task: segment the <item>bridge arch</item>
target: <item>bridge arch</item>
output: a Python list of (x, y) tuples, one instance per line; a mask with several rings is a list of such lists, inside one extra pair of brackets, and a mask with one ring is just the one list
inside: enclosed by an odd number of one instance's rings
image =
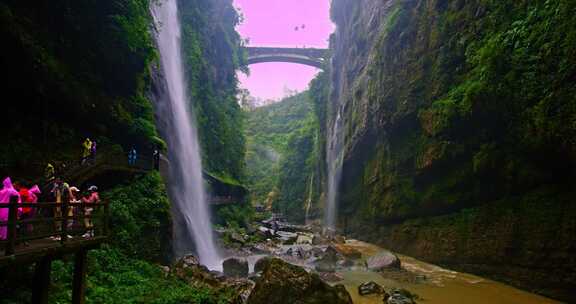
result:
[(323, 69), (325, 64), (326, 58), (329, 51), (325, 49), (309, 48), (285, 48), (263, 47), (247, 47), (246, 49), (248, 56), (248, 65), (269, 62), (283, 62), (301, 64)]

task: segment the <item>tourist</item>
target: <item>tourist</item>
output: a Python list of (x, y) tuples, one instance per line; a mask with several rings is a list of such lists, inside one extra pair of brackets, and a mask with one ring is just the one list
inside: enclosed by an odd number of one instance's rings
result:
[[(94, 237), (94, 231), (93, 227), (94, 227), (92, 219), (93, 207), (87, 207), (85, 210), (85, 217), (84, 221), (86, 232), (83, 236), (84, 238), (90, 237)], [(82, 198), (82, 202), (88, 204), (94, 204), (99, 202), (100, 200), (98, 192), (98, 188), (96, 186), (92, 186), (88, 188), (89, 193)]]
[[(68, 184), (62, 181), (58, 176), (55, 180), (53, 187), (51, 191), (56, 203), (53, 214), (54, 218), (58, 218), (62, 217), (62, 212), (61, 207), (61, 203), (69, 199), (69, 188)], [(62, 221), (56, 220), (54, 222), (54, 227), (55, 231), (61, 231), (62, 225)], [(53, 240), (60, 240), (60, 236), (55, 236), (50, 238)]]
[(93, 166), (95, 163), (96, 157), (97, 145), (96, 140), (92, 141), (90, 149), (90, 162)]
[[(18, 197), (17, 201), (19, 202), (21, 201), (19, 193), (15, 190), (9, 177), (6, 177), (3, 182), (3, 187), (0, 191), (0, 204), (7, 204), (11, 201), (11, 197), (16, 196)], [(7, 237), (7, 223), (9, 215), (9, 208), (0, 208), (0, 221), (5, 222), (2, 224), (0, 224), (0, 240), (5, 240)]]
[(68, 228), (72, 228), (75, 222), (73, 218), (78, 212), (78, 207), (77, 207), (81, 202), (80, 198), (79, 197), (80, 190), (76, 187), (73, 186), (69, 188), (69, 201), (70, 205), (68, 211), (68, 217), (70, 218), (68, 224)]
[(88, 138), (86, 138), (82, 145), (82, 157), (81, 164), (84, 165), (87, 161), (90, 155), (90, 151), (92, 146), (92, 143), (90, 139)]
[[(29, 193), (29, 189), (22, 185), (18, 182), (14, 182), (13, 185), (13, 186), (18, 193), (19, 193), (21, 200), (22, 203), (26, 203), (28, 199)], [(22, 207), (18, 209), (18, 217), (21, 218), (22, 218), (24, 212), (24, 208)]]
[[(30, 203), (37, 203), (38, 201), (38, 197), (41, 192), (38, 185), (33, 185), (28, 191), (28, 200), (25, 202)], [(32, 218), (36, 213), (34, 208), (30, 207), (28, 212)]]
[(55, 174), (55, 170), (54, 166), (50, 163), (48, 163), (45, 169), (45, 171), (44, 175), (46, 179), (47, 182), (51, 182), (54, 178)]
[[(23, 187), (20, 188), (19, 192), (22, 202), (28, 204), (37, 203), (38, 199), (38, 196), (41, 192), (38, 186), (36, 185), (29, 189)], [(31, 219), (36, 215), (35, 209), (30, 206), (26, 206), (20, 209), (20, 217), (22, 220)], [(26, 224), (25, 226), (27, 232), (33, 232), (33, 224)]]

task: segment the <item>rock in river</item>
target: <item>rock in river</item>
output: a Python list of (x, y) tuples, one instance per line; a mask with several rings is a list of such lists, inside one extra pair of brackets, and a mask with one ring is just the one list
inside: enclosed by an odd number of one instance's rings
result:
[(233, 257), (226, 259), (223, 263), (223, 270), (224, 274), (228, 277), (247, 277), (249, 270), (248, 262), (246, 259)]
[(376, 283), (372, 281), (368, 282), (366, 282), (361, 284), (358, 288), (358, 292), (361, 296), (373, 294), (383, 294), (384, 290), (381, 286)]
[(283, 244), (294, 244), (298, 236), (298, 234), (296, 233), (284, 231), (276, 231), (276, 234)]
[(389, 296), (385, 297), (385, 303), (390, 304), (413, 304), (417, 303), (413, 300), (419, 297), (404, 289), (395, 289), (391, 291)]
[(302, 233), (303, 234), (298, 234), (298, 236), (296, 240), (296, 244), (309, 244), (311, 245), (313, 241), (314, 235), (310, 234), (306, 234)]
[(400, 269), (401, 264), (399, 259), (396, 255), (389, 251), (383, 250), (375, 255), (367, 259), (366, 263), (366, 267), (370, 270), (375, 271), (379, 271), (385, 269)]
[(352, 247), (345, 244), (334, 244), (334, 248), (342, 255), (346, 258), (352, 260), (357, 260), (362, 258), (362, 253), (356, 249)]
[(315, 270), (319, 272), (333, 272), (336, 270), (338, 262), (343, 259), (343, 258), (334, 246), (330, 246), (322, 253), (322, 257), (314, 262)]
[(317, 304), (321, 303), (340, 304), (353, 304), (350, 296), (342, 285), (331, 286), (323, 282), (318, 275), (306, 272), (303, 268), (289, 264), (279, 259), (270, 259), (265, 263), (263, 272), (261, 277), (257, 279), (255, 287), (249, 297), (247, 303), (250, 304), (292, 304), (296, 303), (303, 304)]

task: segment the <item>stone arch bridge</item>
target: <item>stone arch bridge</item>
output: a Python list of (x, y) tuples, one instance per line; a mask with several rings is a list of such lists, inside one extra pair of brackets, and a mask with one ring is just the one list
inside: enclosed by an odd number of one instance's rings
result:
[(328, 57), (328, 49), (310, 48), (292, 48), (270, 47), (246, 47), (245, 49), (248, 55), (248, 65), (267, 62), (284, 62), (300, 64), (311, 66), (321, 69), (323, 69)]

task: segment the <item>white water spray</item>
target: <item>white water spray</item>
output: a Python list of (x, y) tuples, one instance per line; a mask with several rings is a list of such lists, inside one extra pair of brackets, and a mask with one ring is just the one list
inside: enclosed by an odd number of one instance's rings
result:
[(187, 89), (184, 75), (181, 48), (181, 31), (178, 12), (177, 0), (165, 0), (160, 3), (152, 2), (152, 14), (157, 28), (156, 39), (160, 52), (161, 66), (166, 82), (166, 91), (163, 97), (164, 116), (164, 134), (169, 145), (170, 171), (170, 181), (169, 185), (175, 218), (175, 233), (174, 248), (176, 256), (181, 256), (195, 250), (201, 263), (212, 269), (219, 267), (220, 259), (213, 237), (209, 209), (203, 184), (202, 169), (198, 136), (195, 124), (194, 114), (187, 93)]

